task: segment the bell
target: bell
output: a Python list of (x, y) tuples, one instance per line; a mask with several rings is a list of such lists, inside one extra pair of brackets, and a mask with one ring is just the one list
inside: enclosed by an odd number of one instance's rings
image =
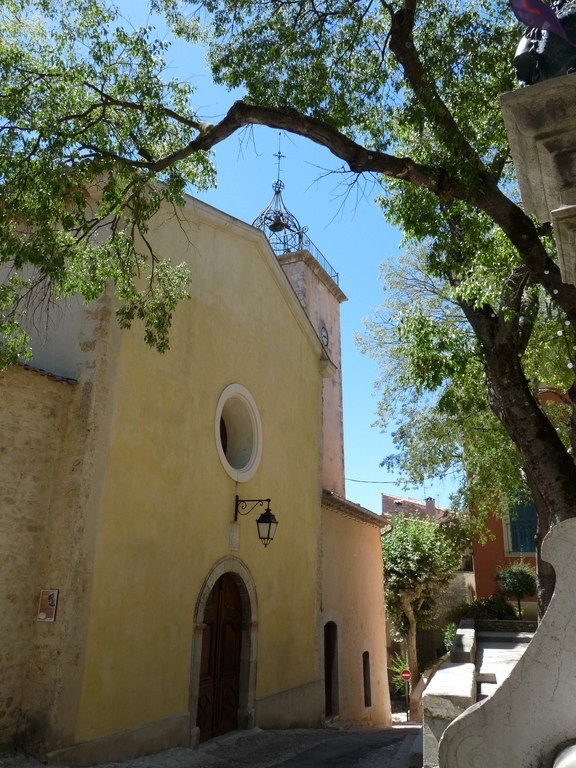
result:
[(278, 212), (276, 212), (273, 217), (272, 220), (268, 225), (270, 230), (275, 233), (278, 233), (282, 231), (286, 228), (286, 223)]

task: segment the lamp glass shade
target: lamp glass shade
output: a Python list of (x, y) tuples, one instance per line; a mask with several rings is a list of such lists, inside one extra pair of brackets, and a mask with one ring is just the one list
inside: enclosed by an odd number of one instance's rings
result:
[(260, 539), (266, 548), (271, 541), (272, 541), (275, 535), (278, 522), (269, 507), (260, 516), (256, 521), (259, 539)]

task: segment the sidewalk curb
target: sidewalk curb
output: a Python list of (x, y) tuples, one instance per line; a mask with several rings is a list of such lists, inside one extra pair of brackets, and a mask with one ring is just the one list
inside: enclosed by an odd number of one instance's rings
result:
[(423, 764), (423, 731), (422, 729), (416, 734), (412, 744), (412, 747), (410, 752), (408, 764), (409, 768), (422, 768)]

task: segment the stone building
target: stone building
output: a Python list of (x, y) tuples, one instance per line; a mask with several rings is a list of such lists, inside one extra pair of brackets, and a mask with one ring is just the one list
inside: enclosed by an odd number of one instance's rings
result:
[[(234, 728), (321, 726), (331, 717), (382, 725), (390, 724), (379, 516), (345, 500), (341, 409), (339, 304), (345, 298), (334, 279), (307, 249), (277, 257), (263, 232), (189, 197), (176, 218), (173, 210), (160, 210), (147, 233), (157, 252), (191, 268), (190, 299), (174, 315), (170, 350), (162, 356), (145, 345), (139, 329), (120, 331), (109, 296), (87, 306), (75, 301), (55, 310), (34, 340), (35, 360), (0, 373), (1, 492), (0, 517), (3, 641), (0, 648), (0, 743), (21, 745), (50, 762), (79, 765), (121, 759), (177, 745), (189, 746)], [(274, 540), (260, 540), (256, 522), (271, 522), (278, 523)]]

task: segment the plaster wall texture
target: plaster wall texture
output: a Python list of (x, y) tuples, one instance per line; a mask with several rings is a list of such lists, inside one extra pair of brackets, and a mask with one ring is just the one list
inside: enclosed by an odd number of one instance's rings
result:
[(334, 375), (324, 378), (323, 389), (323, 463), (322, 467), (323, 487), (341, 496), (345, 496), (345, 488), (341, 356), (340, 304), (347, 300), (344, 294), (307, 250), (282, 256), (279, 260), (299, 300), (306, 312), (317, 334), (320, 335), (323, 327), (328, 333), (327, 352), (335, 368)]
[(442, 738), (439, 749), (439, 768), (491, 768), (495, 765), (504, 765), (508, 768), (551, 768), (557, 755), (576, 739), (573, 704), (576, 696), (574, 649), (576, 645), (576, 616), (573, 610), (574, 581), (573, 555), (576, 544), (576, 519), (569, 519), (556, 525), (543, 541), (542, 557), (554, 566), (556, 574), (556, 587), (551, 603), (532, 640), (512, 671), (493, 695), (471, 708), (449, 725)]
[[(109, 456), (102, 498), (83, 674), (75, 741), (84, 742), (149, 723), (186, 717), (189, 695), (196, 596), (214, 563), (229, 553), (235, 494), (245, 498), (270, 498), (279, 525), (276, 539), (266, 550), (256, 537), (255, 515), (239, 520), (239, 541), (233, 552), (253, 575), (259, 608), (256, 700), (318, 682), (318, 539), (320, 530), (321, 346), (261, 233), (191, 199), (177, 222), (172, 212), (149, 233), (157, 248), (177, 263), (185, 259), (192, 272), (191, 300), (179, 307), (174, 320), (170, 351), (161, 356), (145, 347), (138, 331), (123, 333), (119, 351)], [(238, 483), (225, 472), (217, 453), (215, 415), (218, 398), (227, 385), (237, 382), (248, 389), (257, 404), (262, 424), (263, 455), (255, 476), (246, 483)]]
[(324, 699), (324, 688), (321, 680), (317, 679), (312, 682), (279, 691), (267, 696), (260, 697), (256, 702), (255, 713), (255, 719), (260, 728), (318, 728), (323, 726), (323, 718), (321, 713)]
[[(322, 559), (322, 624), (332, 621), (336, 624), (338, 635), (338, 673), (339, 691), (338, 713), (341, 720), (390, 727), (391, 714), (387, 672), (386, 627), (380, 535), (380, 526), (368, 523), (363, 523), (334, 509), (323, 507)], [(364, 652), (369, 652), (371, 701), (368, 707), (365, 703), (362, 670)]]
[[(499, 568), (506, 567), (521, 560), (536, 567), (535, 555), (525, 554), (521, 557), (507, 555), (506, 550), (506, 545), (504, 533), (505, 520), (491, 516), (488, 520), (488, 526), (491, 535), (482, 545), (477, 542), (473, 542), (474, 572), (476, 595), (479, 598), (487, 597), (498, 592), (498, 585), (495, 579), (496, 572)], [(523, 602), (523, 609), (525, 618), (537, 614), (537, 597), (526, 598)], [(528, 604), (532, 603), (532, 611)]]
[[(8, 532), (6, 567), (2, 569), (10, 628), (1, 670), (0, 737), (13, 740), (21, 722), (34, 751), (64, 765), (91, 764), (195, 742), (195, 714), (205, 599), (219, 574), (231, 571), (244, 586), (243, 666), (241, 685), (246, 689), (239, 714), (240, 727), (320, 726), (324, 710), (321, 603), (322, 488), (327, 476), (322, 430), (322, 406), (337, 409), (329, 444), (336, 486), (343, 481), (341, 390), (339, 383), (328, 397), (323, 386), (340, 364), (337, 307), (344, 298), (337, 288), (318, 296), (318, 316), (308, 319), (262, 233), (190, 198), (178, 219), (170, 209), (159, 216), (149, 234), (158, 251), (176, 263), (186, 261), (191, 271), (191, 299), (176, 310), (169, 352), (162, 356), (144, 346), (141, 327), (125, 333), (116, 326), (113, 303), (106, 297), (87, 307), (74, 302), (51, 319), (47, 336), (35, 339), (35, 366), (78, 380), (73, 386), (18, 368), (0, 376), (0, 426), (15, 446), (0, 452), (0, 465), (5, 476), (1, 523)], [(327, 527), (326, 619), (339, 622), (343, 652), (342, 714), (362, 722), (389, 723), (379, 527), (332, 513)], [(262, 427), (262, 455), (255, 473), (246, 481), (230, 476), (219, 459), (220, 425), (215, 415), (221, 393), (231, 384), (243, 385), (255, 400)], [(279, 524), (275, 541), (265, 550), (256, 536), (256, 512), (233, 523), (234, 498), (269, 498)], [(60, 589), (57, 620), (49, 625), (35, 622), (38, 590), (47, 587)], [(372, 673), (372, 705), (368, 713), (363, 705), (362, 656), (368, 650)], [(327, 326), (335, 347), (323, 348), (315, 320)]]

